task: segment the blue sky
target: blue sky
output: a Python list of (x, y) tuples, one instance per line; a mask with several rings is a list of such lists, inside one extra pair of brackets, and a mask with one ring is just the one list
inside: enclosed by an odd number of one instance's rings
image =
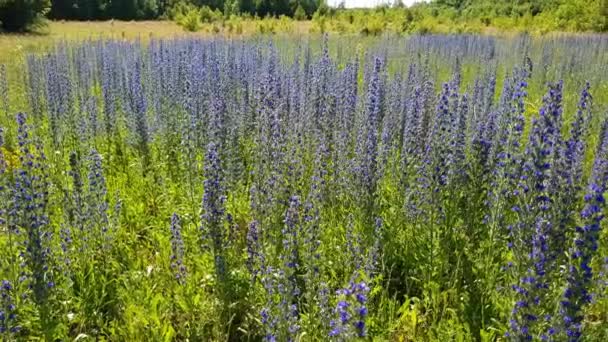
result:
[[(392, 4), (395, 0), (344, 0), (345, 4), (347, 8), (351, 8), (355, 7), (357, 8), (370, 7), (374, 7), (380, 4), (387, 3)], [(331, 6), (337, 6), (343, 0), (328, 0), (328, 4)], [(410, 5), (416, 2), (424, 1), (422, 0), (401, 0), (406, 5)]]

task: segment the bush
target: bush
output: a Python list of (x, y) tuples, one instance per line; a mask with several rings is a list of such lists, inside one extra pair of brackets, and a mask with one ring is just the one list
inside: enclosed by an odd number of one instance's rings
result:
[(0, 23), (3, 30), (10, 32), (20, 32), (33, 30), (44, 24), (44, 17), (50, 9), (51, 5), (50, 0), (0, 0)]
[(243, 33), (243, 29), (242, 20), (241, 18), (235, 15), (231, 15), (229, 19), (226, 23), (226, 26), (229, 33), (235, 33), (239, 35)]
[(200, 15), (201, 21), (206, 23), (210, 23), (222, 20), (223, 18), (223, 13), (218, 10), (213, 11), (210, 7), (206, 6), (202, 6), (200, 9)]
[(348, 28), (344, 22), (340, 21), (336, 21), (332, 23), (333, 30), (338, 33), (343, 34), (348, 32)]
[(257, 23), (257, 29), (258, 33), (263, 34), (274, 34), (276, 33), (276, 29), (274, 20), (270, 18), (266, 18), (259, 20)]
[(207, 6), (202, 6), (200, 9), (200, 18), (202, 22), (212, 22), (214, 17), (214, 14), (212, 10)]
[(404, 33), (409, 32), (412, 26), (414, 21), (414, 17), (411, 11), (410, 11), (406, 9), (404, 13), (403, 17), (400, 21), (399, 26), (399, 31), (400, 33)]
[(211, 28), (211, 32), (215, 34), (221, 33), (220, 32), (221, 30), (219, 26), (215, 24), (213, 24)]
[(285, 33), (292, 33), (294, 30), (294, 24), (292, 19), (286, 16), (282, 15), (283, 16), (280, 16), (278, 21), (279, 31)]
[(434, 30), (432, 26), (425, 23), (419, 23), (421, 24), (417, 25), (413, 31), (415, 34), (422, 35), (426, 35), (430, 34), (434, 32)]
[(195, 8), (193, 5), (184, 1), (180, 1), (176, 3), (171, 7), (171, 8), (167, 10), (166, 15), (169, 19), (176, 21), (182, 16), (183, 16), (190, 11)]
[(330, 7), (327, 5), (326, 1), (321, 1), (315, 13), (316, 14), (317, 14), (320, 16), (330, 16), (332, 15)]
[(224, 18), (230, 18), (232, 14), (233, 15), (238, 15), (240, 12), (239, 1), (233, 0), (226, 0), (224, 3), (224, 7), (223, 14)]
[(325, 33), (326, 31), (326, 17), (322, 15), (317, 11), (313, 16), (312, 21), (313, 21), (313, 25), (310, 30), (311, 32), (318, 33)]
[(306, 20), (307, 18), (306, 12), (305, 11), (303, 7), (299, 4), (298, 5), (294, 13), (294, 19), (300, 21)]
[(364, 35), (370, 35), (377, 36), (381, 35), (384, 30), (384, 23), (381, 18), (373, 18), (367, 22), (361, 32)]
[(192, 8), (185, 14), (181, 15), (177, 18), (177, 22), (179, 26), (181, 26), (185, 30), (191, 32), (195, 32), (200, 30), (201, 26), (201, 18), (200, 11)]
[(243, 25), (241, 19), (237, 20), (233, 23), (234, 33), (237, 33), (235, 34), (239, 35), (243, 34)]

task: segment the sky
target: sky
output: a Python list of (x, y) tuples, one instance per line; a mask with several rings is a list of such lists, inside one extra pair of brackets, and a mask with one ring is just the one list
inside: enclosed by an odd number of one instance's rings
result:
[[(380, 4), (387, 3), (392, 4), (395, 0), (344, 0), (345, 4), (347, 8), (354, 8), (375, 7)], [(339, 5), (342, 0), (328, 0), (328, 4), (333, 7)], [(423, 0), (402, 0), (403, 3), (408, 6), (416, 2), (425, 1)]]

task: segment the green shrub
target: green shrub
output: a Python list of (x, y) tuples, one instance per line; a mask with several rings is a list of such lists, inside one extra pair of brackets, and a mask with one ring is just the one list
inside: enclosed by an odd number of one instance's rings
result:
[(259, 20), (257, 23), (257, 32), (261, 34), (275, 34), (276, 32), (276, 26), (274, 20), (270, 18), (266, 18)]
[(193, 5), (184, 1), (179, 1), (174, 4), (171, 8), (166, 11), (166, 16), (170, 19), (177, 22), (178, 18), (179, 18), (185, 15), (186, 13), (195, 8)]
[(200, 8), (200, 18), (202, 22), (206, 23), (210, 23), (217, 22), (223, 20), (224, 16), (222, 12), (216, 9), (217, 10), (213, 10), (209, 7), (207, 6), (203, 6), (201, 7)]
[(385, 26), (384, 21), (380, 18), (373, 18), (367, 22), (361, 31), (362, 35), (369, 35), (378, 36), (382, 34), (384, 30)]
[(231, 15), (229, 19), (226, 22), (225, 28), (226, 27), (228, 32), (231, 33), (242, 34), (243, 30), (242, 24), (242, 20), (239, 16), (233, 15)]
[(305, 10), (299, 3), (294, 13), (294, 19), (300, 21), (306, 20), (307, 18), (307, 16)]
[(325, 33), (326, 31), (326, 17), (322, 15), (317, 11), (313, 16), (312, 21), (313, 21), (313, 25), (310, 30), (315, 33)]
[(185, 30), (191, 32), (195, 32), (201, 30), (201, 18), (200, 11), (196, 9), (192, 8), (186, 14), (180, 15), (177, 19), (177, 23)]
[(224, 0), (224, 5), (223, 14), (224, 18), (229, 18), (233, 15), (235, 15), (239, 14), (240, 10), (239, 5), (239, 1), (235, 0), (226, 0), (225, 2)]
[(265, 34), (266, 32), (266, 26), (261, 22), (256, 22), (256, 31), (261, 34)]
[(236, 22), (234, 26), (235, 26), (235, 33), (239, 35), (243, 34), (243, 26), (241, 21), (240, 20)]
[(339, 33), (343, 34), (348, 32), (348, 28), (344, 22), (340, 20), (338, 20), (331, 23), (333, 24), (332, 26), (334, 31)]
[(425, 35), (433, 33), (433, 28), (425, 24), (420, 24), (415, 28), (414, 33), (421, 35)]
[(327, 5), (326, 1), (321, 1), (315, 13), (321, 16), (325, 16), (329, 14), (330, 10), (329, 6)]
[(207, 6), (202, 6), (200, 9), (200, 20), (203, 22), (211, 23), (214, 19), (214, 12)]
[(51, 5), (50, 0), (0, 0), (0, 26), (4, 31), (15, 32), (31, 31), (38, 28), (45, 23), (44, 17), (50, 9)]
[(286, 16), (282, 15), (283, 16), (280, 16), (278, 21), (279, 31), (285, 33), (290, 33), (294, 31), (294, 24), (292, 19)]
[(405, 33), (410, 31), (414, 20), (414, 16), (413, 16), (412, 12), (406, 9), (404, 13), (404, 15), (400, 22), (399, 29), (400, 33)]

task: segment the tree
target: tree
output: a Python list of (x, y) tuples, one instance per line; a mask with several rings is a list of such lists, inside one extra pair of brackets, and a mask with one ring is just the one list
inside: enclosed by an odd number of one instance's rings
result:
[(435, 3), (442, 6), (451, 7), (457, 9), (459, 9), (463, 6), (465, 2), (464, 0), (436, 0)]
[(294, 19), (299, 20), (299, 21), (306, 20), (307, 16), (305, 11), (303, 7), (298, 3), (296, 10), (294, 12)]
[(600, 10), (599, 29), (602, 32), (607, 32), (608, 30), (608, 0), (602, 0), (601, 4), (600, 5)]
[(43, 23), (44, 17), (48, 12), (50, 8), (50, 0), (0, 0), (0, 20), (2, 29), (6, 31), (15, 32), (20, 32), (32, 30)]
[(325, 0), (320, 0), (317, 7), (316, 12), (320, 16), (326, 16), (329, 14), (330, 10), (330, 9)]

